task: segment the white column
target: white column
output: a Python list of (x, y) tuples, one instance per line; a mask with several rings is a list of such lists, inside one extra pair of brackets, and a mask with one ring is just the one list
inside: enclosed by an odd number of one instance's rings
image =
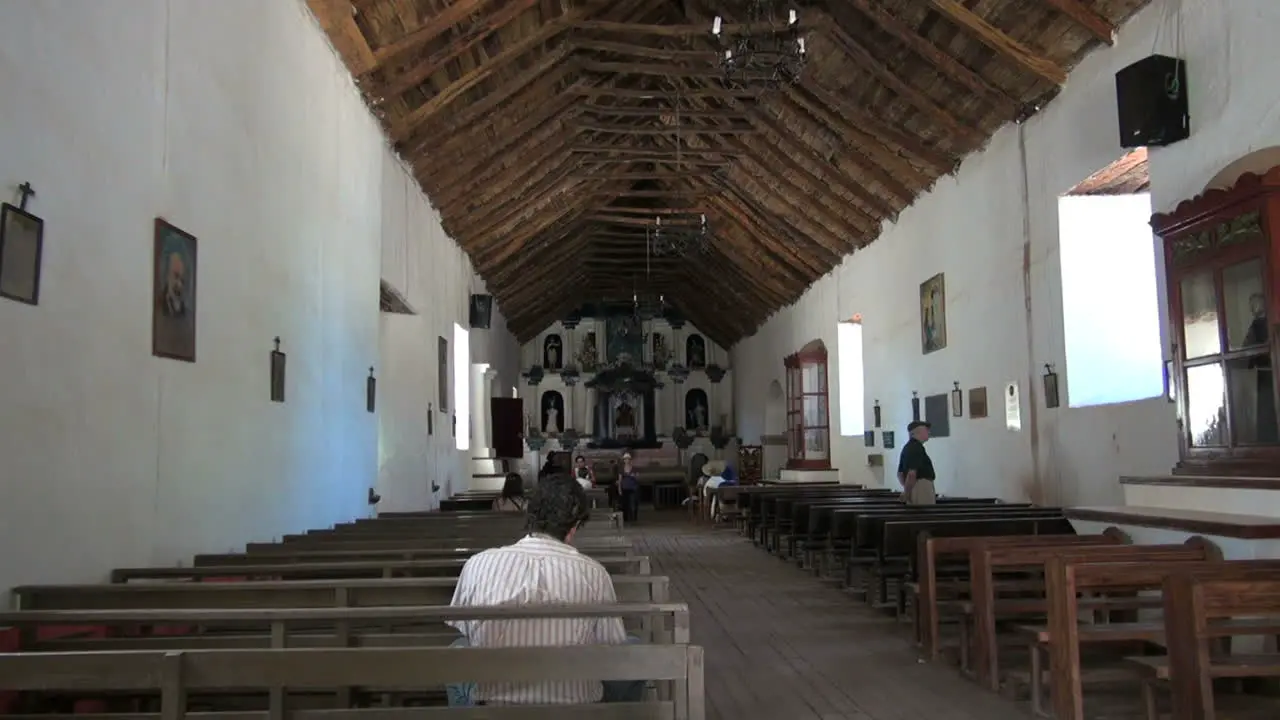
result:
[(489, 368), (484, 371), (484, 399), (483, 410), (484, 432), (486, 440), (492, 440), (493, 434), (492, 422), (493, 423), (491, 398), (495, 397), (493, 384), (499, 373), (495, 369)]
[(484, 363), (476, 363), (471, 366), (471, 430), (472, 434), (471, 451), (471, 458), (478, 458), (491, 457), (487, 419), (489, 404), (487, 390), (486, 374), (489, 366)]

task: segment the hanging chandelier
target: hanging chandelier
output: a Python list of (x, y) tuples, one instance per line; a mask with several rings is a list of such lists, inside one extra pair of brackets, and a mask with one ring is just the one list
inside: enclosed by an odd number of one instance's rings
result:
[[(711, 239), (707, 216), (703, 213), (697, 213), (695, 222), (693, 211), (687, 213), (678, 212), (669, 217), (677, 220), (675, 224), (669, 223), (664, 227), (661, 215), (655, 215), (654, 225), (646, 230), (647, 253), (656, 256), (680, 256), (689, 253), (705, 253), (710, 249)], [(677, 87), (675, 111), (676, 175), (683, 174), (682, 154), (683, 146), (680, 87)]]
[(798, 82), (806, 62), (806, 41), (800, 30), (797, 11), (788, 9), (785, 25), (775, 19), (774, 3), (769, 0), (748, 0), (745, 31), (732, 37), (725, 31), (723, 19), (718, 14), (713, 20), (711, 32), (724, 50), (719, 62), (727, 87), (747, 89), (756, 88), (773, 89)]
[(648, 229), (648, 241), (651, 254), (658, 257), (705, 253), (710, 249), (711, 236), (706, 215), (699, 213), (697, 223), (675, 224), (662, 224), (662, 216), (655, 216), (654, 225)]

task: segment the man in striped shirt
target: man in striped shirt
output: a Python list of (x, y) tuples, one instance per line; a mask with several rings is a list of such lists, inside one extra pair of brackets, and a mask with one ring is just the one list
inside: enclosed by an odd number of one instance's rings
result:
[[(483, 551), (472, 557), (463, 567), (452, 602), (453, 606), (487, 606), (553, 604), (606, 604), (618, 602), (610, 576), (599, 562), (578, 552), (571, 544), (575, 533), (590, 518), (590, 506), (583, 488), (571, 477), (559, 474), (542, 479), (532, 492), (526, 507), (529, 534), (515, 544)], [(463, 634), (454, 647), (554, 647), (635, 642), (626, 634), (621, 618), (586, 618), (582, 619), (524, 619), (497, 621), (457, 621), (449, 623)], [(529, 704), (582, 704), (600, 702), (634, 702), (642, 700), (645, 682), (572, 681), (534, 684), (522, 683), (450, 685), (448, 689), (450, 706)]]

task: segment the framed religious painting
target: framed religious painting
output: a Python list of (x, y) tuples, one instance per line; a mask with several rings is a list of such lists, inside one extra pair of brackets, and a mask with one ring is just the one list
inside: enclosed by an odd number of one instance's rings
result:
[(39, 305), (39, 298), (43, 243), (43, 220), (19, 207), (4, 202), (0, 207), (0, 296), (31, 305)]
[(920, 304), (922, 353), (926, 355), (945, 348), (947, 344), (947, 332), (944, 273), (939, 273), (920, 284), (919, 300)]
[(197, 238), (158, 217), (155, 221), (153, 263), (153, 355), (188, 362), (196, 362), (197, 316)]

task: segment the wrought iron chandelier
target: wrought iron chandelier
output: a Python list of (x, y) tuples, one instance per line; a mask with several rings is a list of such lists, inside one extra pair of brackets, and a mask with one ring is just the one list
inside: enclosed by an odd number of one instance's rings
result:
[(670, 224), (663, 225), (661, 216), (655, 216), (655, 223), (648, 231), (649, 250), (656, 257), (704, 253), (710, 249), (711, 236), (706, 215), (699, 213), (697, 223)]
[(720, 62), (725, 84), (730, 87), (748, 89), (755, 87), (772, 89), (797, 83), (806, 63), (806, 41), (800, 30), (797, 11), (793, 8), (787, 11), (785, 24), (780, 23), (774, 14), (774, 3), (769, 0), (749, 0), (747, 6), (746, 27), (742, 33), (731, 37), (725, 30), (723, 19), (718, 14), (713, 20), (711, 32), (723, 49)]
[[(706, 215), (696, 211), (674, 213), (668, 217), (677, 221), (663, 226), (662, 215), (655, 215), (655, 224), (646, 230), (647, 254), (660, 257), (665, 256), (679, 256), (692, 253), (706, 253), (711, 247), (711, 236)], [(680, 90), (677, 86), (675, 115), (676, 167), (675, 174), (679, 175), (683, 172), (682, 153), (683, 146), (680, 107)]]

